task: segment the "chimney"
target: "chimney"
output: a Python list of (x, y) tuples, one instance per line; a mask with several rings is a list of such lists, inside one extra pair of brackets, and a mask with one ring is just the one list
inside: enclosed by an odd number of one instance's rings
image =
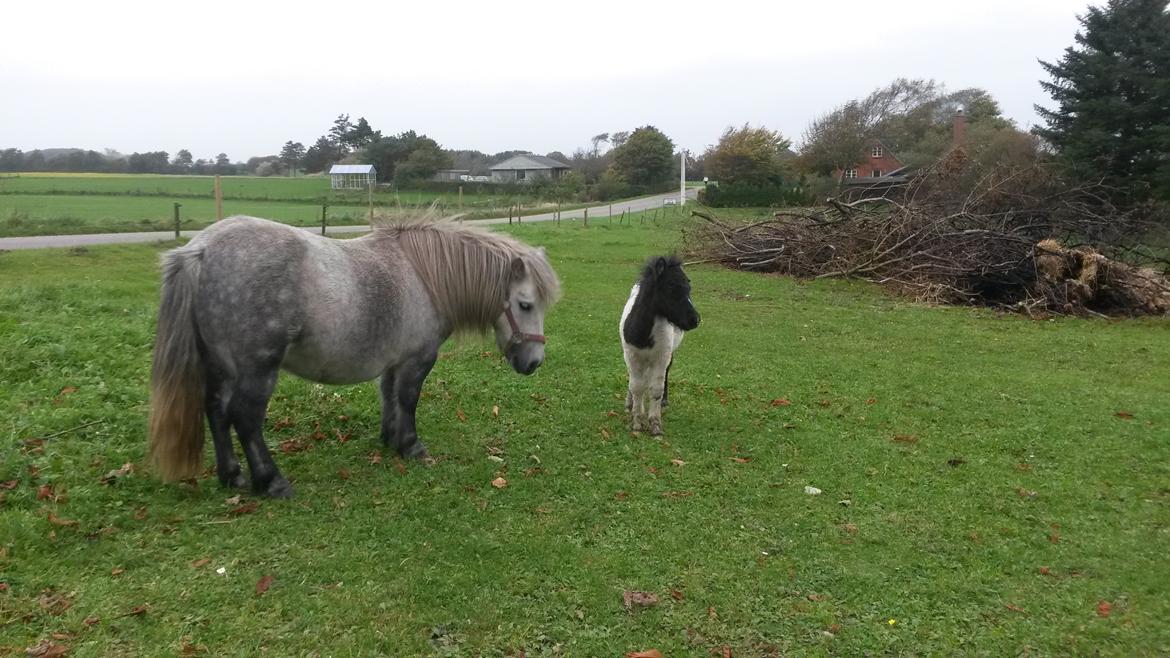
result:
[(953, 119), (953, 141), (952, 148), (956, 148), (962, 146), (965, 140), (966, 123), (966, 119), (963, 108), (957, 109)]

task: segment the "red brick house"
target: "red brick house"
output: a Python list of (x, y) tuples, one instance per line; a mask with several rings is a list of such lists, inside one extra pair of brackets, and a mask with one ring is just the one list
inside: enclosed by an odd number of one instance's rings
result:
[(880, 178), (901, 170), (904, 166), (896, 156), (878, 140), (874, 140), (865, 152), (862, 160), (851, 168), (843, 170), (838, 169), (833, 173), (836, 180), (848, 182), (860, 178)]

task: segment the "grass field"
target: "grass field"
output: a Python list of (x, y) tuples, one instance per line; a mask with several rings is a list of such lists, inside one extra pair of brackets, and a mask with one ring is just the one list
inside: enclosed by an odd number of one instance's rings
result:
[[(1036, 321), (979, 310), (925, 307), (888, 298), (869, 286), (758, 276), (703, 266), (689, 268), (703, 324), (685, 340), (675, 362), (663, 440), (627, 434), (622, 409), (625, 380), (615, 325), (636, 270), (646, 254), (678, 244), (673, 228), (635, 225), (531, 225), (514, 229), (526, 242), (545, 245), (564, 283), (565, 300), (549, 314), (547, 363), (530, 379), (515, 375), (479, 341), (447, 346), (423, 393), (418, 425), (438, 464), (403, 464), (377, 450), (378, 404), (373, 385), (325, 388), (285, 376), (269, 409), (268, 440), (298, 493), (292, 501), (240, 500), (206, 477), (195, 486), (163, 486), (141, 470), (157, 283), (157, 245), (0, 254), (0, 402), (7, 411), (0, 437), (0, 654), (54, 641), (79, 655), (290, 654), (490, 656), (614, 656), (655, 647), (668, 656), (903, 653), (933, 655), (1170, 654), (1170, 404), (1170, 324), (1166, 321)], [(658, 605), (625, 610), (624, 590), (654, 593)], [(133, 472), (102, 483), (126, 463)]]
[[(29, 173), (0, 176), (0, 237), (155, 230), (167, 230), (173, 227), (173, 203), (181, 203), (181, 216), (185, 228), (203, 228), (215, 219), (214, 178), (207, 176)], [(360, 191), (332, 192), (328, 177), (263, 177), (229, 176), (221, 178), (225, 214), (252, 214), (300, 226), (320, 223), (321, 204), (329, 204), (329, 221), (334, 224), (364, 224), (368, 208), (368, 196)], [(469, 185), (460, 202), (458, 193), (379, 188), (372, 201), (380, 209), (425, 207), (437, 202), (446, 212), (462, 212), (470, 219), (507, 216), (509, 206), (523, 202), (526, 214), (547, 212), (547, 204), (538, 204), (535, 199), (473, 191), (491, 189), (483, 185)]]

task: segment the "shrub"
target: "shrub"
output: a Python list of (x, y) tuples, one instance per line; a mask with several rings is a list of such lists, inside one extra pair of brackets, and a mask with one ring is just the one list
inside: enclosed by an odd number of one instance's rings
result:
[(810, 205), (816, 200), (812, 189), (809, 185), (795, 184), (765, 184), (757, 185), (742, 181), (723, 184), (709, 184), (699, 193), (699, 202), (711, 207), (753, 207), (798, 206)]

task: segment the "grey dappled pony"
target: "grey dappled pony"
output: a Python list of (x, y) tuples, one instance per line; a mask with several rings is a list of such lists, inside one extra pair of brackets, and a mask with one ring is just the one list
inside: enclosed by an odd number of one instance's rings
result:
[(494, 330), (497, 345), (517, 373), (532, 374), (544, 358), (543, 316), (559, 295), (559, 283), (543, 250), (530, 247), (511, 237), (449, 221), (425, 218), (380, 224), (368, 235), (352, 240), (334, 240), (264, 219), (240, 216), (223, 219), (164, 256), (161, 299), (153, 363), (148, 458), (159, 474), (170, 481), (197, 477), (202, 469), (205, 414), (215, 447), (217, 476), (224, 485), (238, 487), (246, 484), (229, 433), (234, 426), (250, 469), (252, 490), (272, 496), (288, 497), (293, 491), (271, 457), (262, 434), (267, 405), (281, 368), (310, 381), (348, 385), (378, 378), (382, 403), (381, 440), (407, 458), (425, 458), (428, 454), (416, 431), (415, 414), (422, 384), (435, 363), (440, 345), (455, 332)]

